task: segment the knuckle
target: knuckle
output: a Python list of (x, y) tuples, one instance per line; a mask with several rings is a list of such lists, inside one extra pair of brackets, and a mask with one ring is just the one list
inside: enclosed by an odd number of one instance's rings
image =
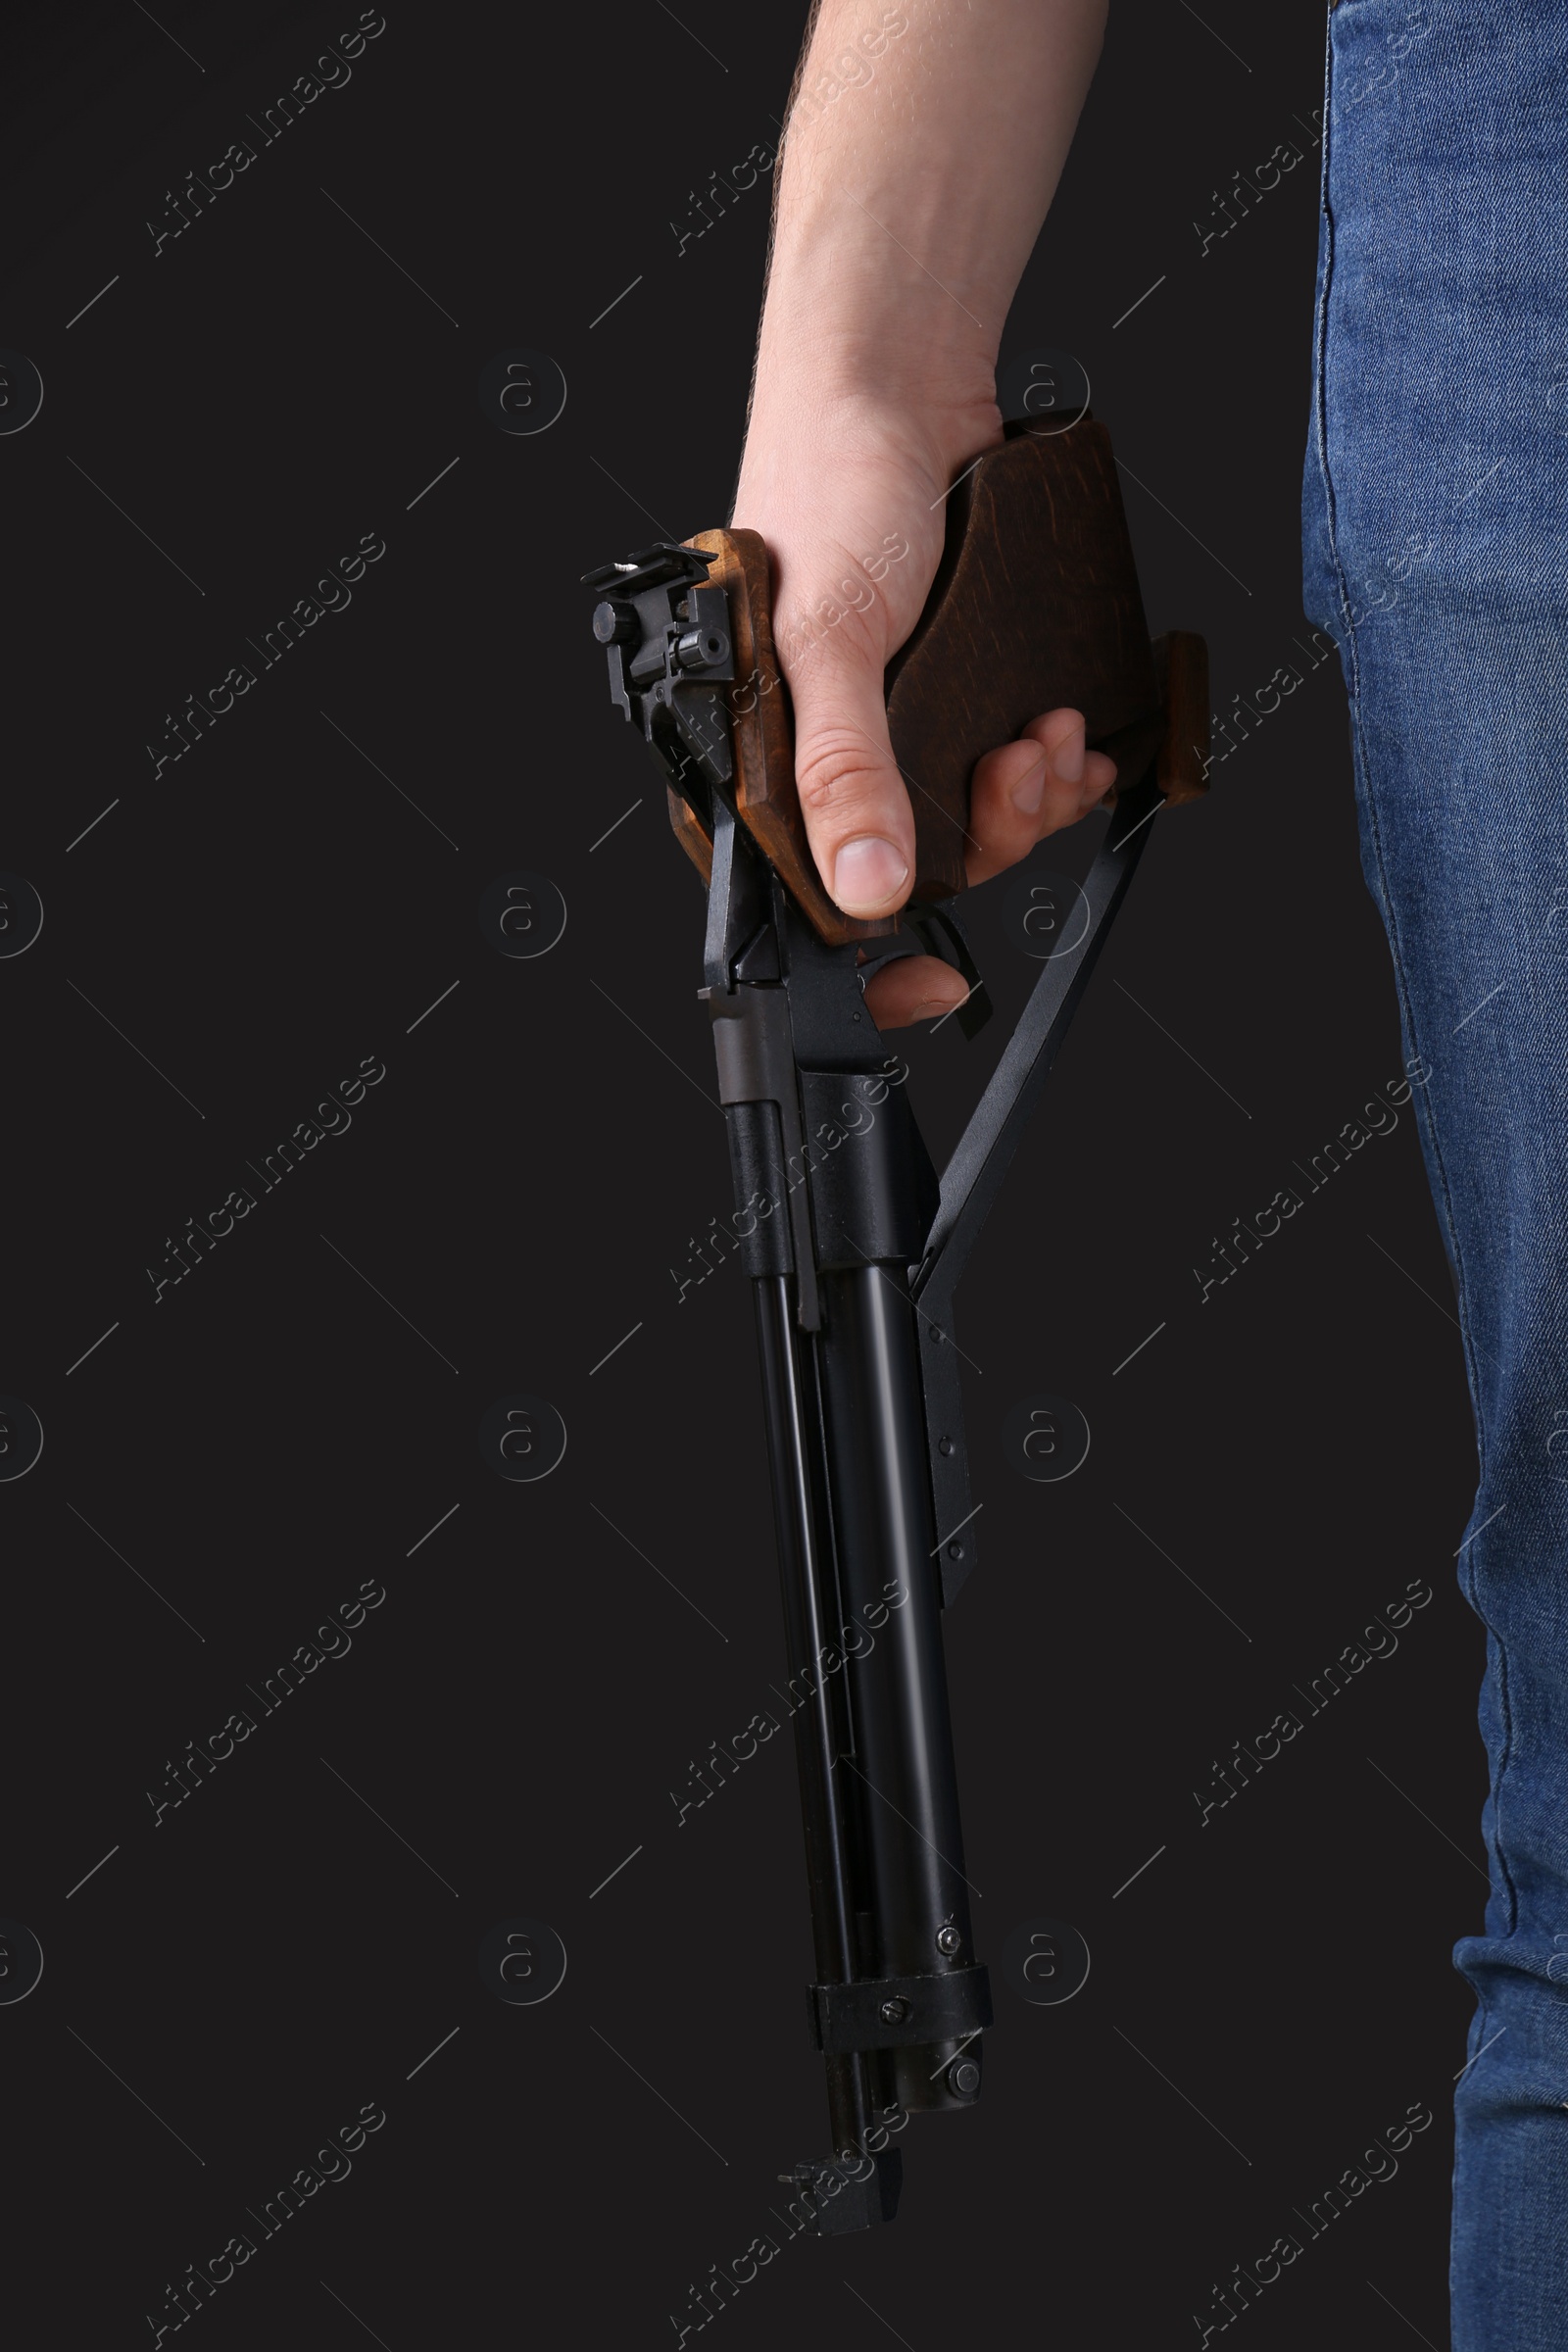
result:
[(884, 761), (864, 740), (844, 730), (816, 736), (797, 750), (797, 789), (802, 808), (814, 830), (844, 834), (872, 811), (883, 821), (899, 813)]

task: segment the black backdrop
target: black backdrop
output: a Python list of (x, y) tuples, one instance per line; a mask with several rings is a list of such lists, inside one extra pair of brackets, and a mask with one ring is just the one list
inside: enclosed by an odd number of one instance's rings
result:
[[(1079, 2343), (1191, 2342), (1239, 2265), (1248, 2342), (1444, 2342), (1449, 2110), (1468, 2004), (1447, 1952), (1481, 1918), (1479, 1635), (1452, 1575), (1475, 1464), (1450, 1287), (1407, 1106), (1311, 1192), (1311, 1161), (1402, 1068), (1388, 956), (1358, 870), (1342, 684), (1300, 615), (1298, 499), (1309, 382), (1322, 11), (1122, 0), (1063, 187), (1011, 317), (1004, 355), (1073, 352), (1115, 437), (1152, 622), (1208, 634), (1217, 712), (1252, 706), (1205, 804), (1163, 820), (959, 1299), (982, 1564), (947, 1630), (981, 1955), (1043, 1918), (1077, 1928), (1092, 1967), (1071, 2001), (1030, 2005), (999, 1975), (985, 2096), (973, 2114), (913, 2122), (898, 2226), (852, 2239), (791, 2236), (777, 2175), (823, 2142), (820, 2074), (800, 2021), (810, 1952), (787, 1733), (695, 1794), (694, 1770), (778, 1702), (780, 1632), (745, 1277), (701, 1247), (731, 1203), (698, 977), (701, 901), (633, 740), (609, 711), (580, 571), (725, 517), (739, 453), (769, 198), (735, 169), (776, 138), (804, 12), (621, 0), (577, 15), (389, 4), (359, 54), (352, 8), (114, 5), (13, 26), (6, 141), (8, 417), (42, 410), (0, 448), (9, 525), (8, 939), (42, 932), (0, 969), (6, 1050), (8, 1462), (38, 1461), (0, 1494), (6, 1551), (7, 1981), (4, 2049), (13, 2286), (36, 2343), (130, 2342), (185, 2320), (215, 2344), (542, 2340), (661, 2344), (713, 2325), (738, 2345), (993, 2342), (1068, 2326)], [(1007, 1409), (1043, 1390), (1079, 1404), (1093, 1444), (1069, 1482), (1027, 1484), (1000, 1445)], [(480, 1418), (519, 1393), (549, 1400), (569, 1442), (548, 1480), (510, 1484), (480, 1457)], [(940, 1157), (989, 1058), (949, 1024), (908, 1044), (916, 1103)], [(563, 1939), (567, 1974), (547, 2002), (503, 2003), (480, 1978), (480, 1939), (529, 1920)], [(500, 955), (478, 920), (486, 887), (521, 871), (555, 883), (568, 921), (546, 956)], [(476, 396), (485, 364), (525, 351), (556, 362), (567, 401), (546, 432), (503, 433)], [(1414, 1583), (1427, 1601), (1314, 1713), (1313, 1681)], [(1303, 1205), (1204, 1297), (1219, 1244), (1287, 1186)], [(1032, 968), (978, 904), (977, 936), (1005, 1014)], [(267, 113), (333, 42), (349, 60), (284, 130)], [(1350, 2167), (1377, 2179), (1313, 2234), (1311, 2204)], [(323, 611), (282, 654), (267, 636), (318, 583)], [(1436, 2120), (1393, 2159), (1365, 2155), (1412, 2107)], [(1284, 663), (1302, 683), (1264, 714), (1254, 696)], [(1265, 1763), (1256, 1742), (1283, 1710), (1302, 1728)], [(284, 1178), (267, 1159), (298, 1128), (313, 1141)]]

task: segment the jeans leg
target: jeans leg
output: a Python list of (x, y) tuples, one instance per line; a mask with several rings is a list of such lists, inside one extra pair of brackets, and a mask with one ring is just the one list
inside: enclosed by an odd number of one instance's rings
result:
[(1478, 2001), (1458, 2091), (1451, 2277), (1454, 2352), (1568, 2352), (1568, 0), (1336, 0), (1330, 26), (1313, 416), (1304, 482), (1306, 606), (1339, 645), (1349, 693), (1362, 863), (1390, 934), (1425, 1160), (1453, 1267), (1482, 1481), (1457, 1565), (1463, 1592), (1488, 1630), (1480, 1720), (1491, 1770), (1482, 1826), (1492, 1881), (1483, 1933), (1462, 1937), (1453, 1953)]

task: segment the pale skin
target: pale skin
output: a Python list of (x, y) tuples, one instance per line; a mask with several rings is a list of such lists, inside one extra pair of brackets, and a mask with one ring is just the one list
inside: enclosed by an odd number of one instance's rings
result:
[[(947, 495), (959, 472), (1002, 438), (994, 369), (1005, 314), (1056, 185), (1103, 38), (1106, 0), (820, 0), (777, 169), (773, 244), (734, 524), (760, 531), (772, 557), (776, 646), (795, 708), (797, 781), (813, 856), (830, 894), (849, 914), (885, 916), (907, 901), (915, 833), (908, 791), (891, 753), (883, 694), (883, 666), (913, 627), (931, 586), (943, 543)], [(1038, 715), (1015, 742), (991, 749), (974, 769), (965, 866), (971, 886), (1001, 871), (1103, 800), (1116, 777), (1111, 760), (1086, 749), (1083, 714), (1063, 708)], [(884, 1029), (946, 1013), (964, 998), (963, 980), (934, 956), (903, 957), (867, 982), (866, 1005)]]

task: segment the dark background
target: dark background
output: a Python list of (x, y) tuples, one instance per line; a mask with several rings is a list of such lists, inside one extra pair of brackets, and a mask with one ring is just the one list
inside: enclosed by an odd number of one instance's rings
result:
[[(7, 1837), (0, 1910), (42, 1941), (38, 1989), (1, 2014), (13, 2284), (31, 2344), (129, 2343), (179, 2315), (164, 2291), (247, 2230), (258, 2250), (191, 2323), (214, 2344), (551, 2342), (671, 2343), (698, 2285), (767, 2232), (781, 2251), (711, 2324), (737, 2345), (996, 2342), (1069, 2325), (1078, 2343), (1191, 2343), (1214, 2285), (1293, 2230), (1305, 2250), (1246, 2318), (1255, 2345), (1444, 2343), (1450, 2093), (1469, 2007), (1448, 1947), (1481, 1922), (1479, 1633), (1452, 1575), (1475, 1466), (1450, 1287), (1408, 1110), (1205, 1303), (1194, 1272), (1402, 1067), (1388, 955), (1358, 869), (1342, 683), (1331, 660), (1216, 769), (1208, 803), (1163, 820), (959, 1298), (982, 1563), (947, 1632), (981, 1956), (1045, 1915), (1088, 1938), (1091, 1977), (1066, 2006), (1027, 2007), (1002, 1981), (981, 2106), (908, 2128), (901, 2220), (864, 2237), (785, 2240), (776, 2177), (825, 2139), (820, 2072), (800, 2024), (810, 1946), (787, 1736), (676, 1827), (692, 1765), (769, 1706), (782, 1652), (749, 1301), (733, 1265), (676, 1297), (730, 1185), (698, 985), (702, 903), (634, 742), (610, 711), (580, 571), (728, 514), (765, 251), (767, 180), (678, 253), (694, 190), (777, 134), (804, 11), (632, 0), (568, 14), (389, 4), (352, 77), (268, 147), (248, 127), (358, 11), (124, 4), (12, 24), (1, 342), (42, 371), (42, 412), (0, 450), (9, 526), (10, 785), (0, 862), (42, 895), (42, 935), (3, 964), (8, 1247), (0, 1387), (42, 1418), (38, 1466), (5, 1487)], [(1323, 12), (1117, 0), (1100, 78), (1003, 350), (1075, 352), (1117, 444), (1151, 621), (1207, 633), (1217, 713), (1301, 654), (1298, 489), (1308, 397)], [(1206, 1826), (1194, 1794), (1415, 1578), (1435, 1592), (1399, 1640)], [(368, 532), (387, 552), (303, 642), (157, 779), (147, 746)], [(154, 1303), (167, 1250), (367, 1056), (386, 1065), (353, 1118)], [(1040, 1390), (1079, 1403), (1094, 1441), (1072, 1481), (1026, 1485), (999, 1446), (1007, 1408)], [(478, 1455), (481, 1413), (516, 1391), (550, 1399), (570, 1439), (547, 1482), (504, 1484)], [(479, 1981), (480, 1937), (518, 1917), (554, 1927), (570, 1965), (544, 2006), (503, 2006)], [(511, 961), (480, 936), (480, 893), (517, 868), (552, 878), (570, 917), (548, 956)], [(505, 436), (479, 411), (479, 369), (516, 346), (553, 356), (569, 398), (547, 434)], [(950, 1024), (909, 1044), (916, 1102), (940, 1157), (991, 1055)], [(1415, 2102), (1437, 2121), (1320, 2240), (1292, 2220)], [(369, 2101), (387, 2123), (274, 2237), (245, 2221)], [(274, 1715), (245, 1698), (369, 1579), (387, 1597)], [(244, 136), (258, 161), (154, 258), (170, 195)], [(1206, 253), (1218, 193), (1290, 139), (1304, 162)], [(246, 1706), (259, 1728), (175, 1810), (165, 1769)], [(977, 903), (985, 969), (1009, 1014), (1032, 969)], [(1039, 862), (1081, 871), (1098, 819)]]

